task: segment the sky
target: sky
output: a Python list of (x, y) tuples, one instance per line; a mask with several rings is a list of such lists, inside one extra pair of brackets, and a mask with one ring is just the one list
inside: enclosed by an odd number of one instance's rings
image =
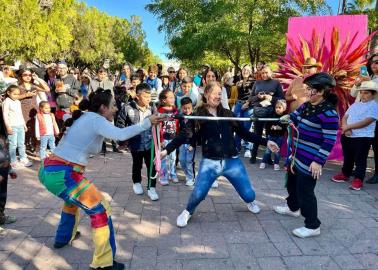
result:
[[(165, 37), (165, 33), (159, 33), (157, 29), (159, 22), (152, 14), (145, 10), (145, 6), (152, 1), (146, 0), (82, 0), (89, 6), (95, 6), (100, 10), (110, 15), (130, 19), (131, 16), (134, 15), (141, 17), (142, 23), (142, 27), (146, 34), (146, 38), (149, 48), (157, 55), (163, 60), (167, 60), (166, 53), (170, 52), (166, 44)], [(332, 8), (333, 14), (337, 13), (338, 4), (339, 0), (325, 0)]]

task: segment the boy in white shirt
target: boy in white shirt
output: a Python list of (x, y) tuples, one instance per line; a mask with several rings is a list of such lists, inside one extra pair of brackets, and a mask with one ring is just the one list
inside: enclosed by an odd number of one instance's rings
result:
[(332, 180), (336, 182), (346, 182), (352, 174), (353, 169), (355, 164), (355, 170), (354, 177), (349, 188), (355, 190), (360, 190), (363, 185), (363, 181), (365, 177), (368, 153), (375, 134), (376, 121), (378, 120), (378, 83), (373, 81), (366, 81), (356, 88), (360, 96), (360, 100), (351, 105), (345, 114), (342, 120), (342, 132), (343, 134), (341, 140), (344, 158), (342, 170), (340, 173), (332, 177)]

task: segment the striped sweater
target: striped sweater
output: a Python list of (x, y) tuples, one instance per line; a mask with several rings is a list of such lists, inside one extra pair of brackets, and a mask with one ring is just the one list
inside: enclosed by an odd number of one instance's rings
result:
[(311, 175), (309, 168), (310, 164), (314, 161), (319, 164), (324, 165), (336, 141), (338, 127), (339, 125), (339, 117), (334, 106), (328, 102), (326, 101), (314, 106), (307, 102), (305, 103), (292, 113), (290, 114), (290, 118), (298, 129), (299, 135), (298, 140), (296, 136), (294, 140), (297, 145), (297, 149), (294, 162), (294, 166), (303, 173), (306, 174)]

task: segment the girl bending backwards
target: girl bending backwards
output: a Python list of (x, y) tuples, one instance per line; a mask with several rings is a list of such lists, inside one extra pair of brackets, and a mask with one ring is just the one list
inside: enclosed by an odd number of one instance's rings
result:
[[(216, 178), (220, 176), (226, 177), (234, 187), (240, 196), (247, 204), (248, 209), (255, 214), (259, 213), (260, 209), (255, 202), (255, 193), (250, 182), (246, 169), (238, 156), (234, 138), (234, 132), (245, 140), (260, 144), (266, 145), (268, 141), (249, 132), (241, 126), (239, 122), (233, 121), (189, 121), (177, 138), (167, 145), (165, 150), (161, 152), (162, 157), (173, 151), (177, 146), (182, 144), (189, 138), (193, 137), (194, 133), (201, 138), (203, 158), (200, 163), (199, 170), (194, 189), (189, 199), (186, 209), (177, 217), (177, 227), (185, 227), (188, 221), (198, 205), (207, 196), (208, 192)], [(206, 85), (203, 96), (204, 102), (197, 110), (195, 115), (203, 116), (234, 117), (233, 113), (229, 110), (222, 107), (221, 103), (222, 95), (222, 88), (218, 82), (212, 82)], [(269, 147), (275, 152), (279, 150), (277, 145), (273, 142), (269, 142)], [(195, 129), (191, 128), (195, 124)]]
[(101, 149), (104, 138), (124, 141), (150, 128), (152, 124), (157, 124), (161, 119), (153, 115), (138, 124), (124, 128), (117, 128), (112, 123), (114, 114), (117, 110), (110, 90), (99, 89), (89, 97), (89, 112), (85, 112), (76, 120), (56, 147), (53, 154), (44, 159), (38, 174), (41, 182), (50, 192), (64, 200), (64, 204), (59, 225), (56, 234), (54, 248), (60, 248), (68, 244), (78, 236), (76, 231), (78, 223), (78, 208), (82, 208), (91, 218), (92, 235), (95, 248), (93, 258), (90, 269), (124, 269), (124, 264), (114, 261), (116, 251), (114, 233), (110, 212), (109, 203), (91, 181), (83, 175), (85, 167), (88, 162), (88, 157), (92, 154), (98, 153)]

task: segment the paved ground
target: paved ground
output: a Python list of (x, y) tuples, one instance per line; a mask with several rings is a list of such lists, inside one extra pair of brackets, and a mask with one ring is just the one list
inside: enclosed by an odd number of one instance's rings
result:
[[(100, 189), (109, 193), (112, 198), (113, 216), (118, 246), (117, 259), (125, 263), (127, 269), (176, 269), (180, 270), (199, 269), (274, 269), (378, 269), (378, 186), (367, 186), (363, 191), (357, 192), (347, 189), (347, 184), (337, 184), (329, 181), (330, 175), (337, 170), (338, 166), (328, 165), (325, 174), (317, 187), (319, 214), (322, 224), (322, 232), (320, 237), (305, 240), (296, 238), (291, 234), (291, 230), (303, 225), (303, 219), (281, 216), (273, 213), (272, 206), (283, 203), (286, 193), (283, 186), (284, 176), (282, 171), (276, 172), (269, 168), (261, 170), (255, 165), (246, 165), (257, 192), (257, 201), (262, 209), (260, 214), (254, 215), (249, 212), (229, 183), (225, 180), (221, 180), (219, 189), (211, 191), (207, 198), (200, 206), (186, 229), (180, 229), (175, 226), (176, 217), (184, 207), (190, 192), (183, 182), (165, 187), (158, 186), (160, 200), (152, 203), (146, 195), (138, 196), (133, 194), (131, 186), (131, 155), (126, 154), (108, 154), (105, 163), (103, 157), (96, 157), (91, 160), (87, 173)], [(54, 233), (58, 222), (62, 202), (45, 191), (38, 181), (36, 175), (37, 165), (29, 169), (24, 169), (16, 181), (10, 180), (9, 191), (8, 213), (18, 217), (18, 222), (6, 227), (6, 232), (0, 235), (0, 269), (10, 270), (17, 269), (87, 269), (91, 258), (92, 247), (88, 218), (84, 216), (79, 229), (83, 236), (71, 246), (56, 251), (52, 246)]]

